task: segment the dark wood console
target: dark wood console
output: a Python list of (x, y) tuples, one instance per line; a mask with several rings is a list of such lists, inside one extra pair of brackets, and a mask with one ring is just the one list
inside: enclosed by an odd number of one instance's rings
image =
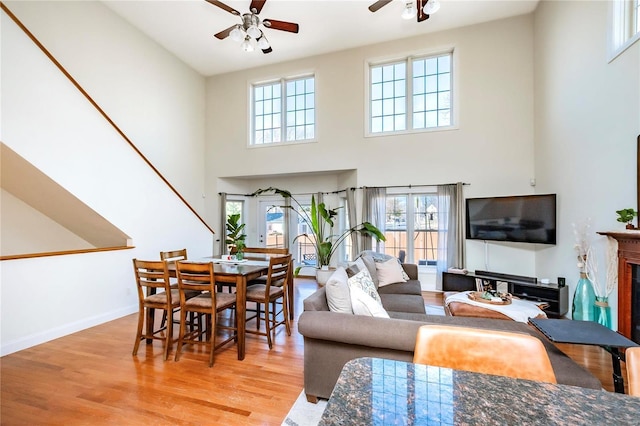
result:
[(544, 284), (538, 283), (536, 278), (504, 274), (494, 273), (486, 271), (477, 271), (473, 274), (462, 274), (443, 272), (443, 291), (471, 291), (476, 290), (476, 279), (482, 279), (485, 285), (490, 283), (493, 289), (497, 289), (497, 282), (504, 282), (508, 287), (508, 292), (514, 296), (523, 299), (549, 303), (549, 307), (543, 311), (550, 317), (563, 317), (568, 311), (568, 287), (559, 287), (558, 284)]

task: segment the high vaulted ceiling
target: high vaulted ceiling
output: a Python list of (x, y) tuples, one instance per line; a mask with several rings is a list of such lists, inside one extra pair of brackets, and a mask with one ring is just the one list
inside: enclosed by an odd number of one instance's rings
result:
[[(400, 17), (405, 0), (394, 0), (373, 14), (367, 8), (375, 0), (321, 0), (268, 0), (259, 15), (262, 20), (266, 18), (297, 23), (301, 26), (298, 34), (266, 28), (265, 33), (273, 49), (272, 53), (264, 54), (258, 49), (253, 52), (243, 52), (238, 43), (229, 38), (222, 40), (214, 39), (214, 34), (241, 22), (240, 18), (203, 0), (145, 0), (119, 1), (103, 0), (104, 4), (203, 75), (208, 76), (321, 54), (463, 26), (529, 13), (535, 9), (539, 0), (441, 0), (441, 9), (427, 20), (419, 23), (414, 19), (405, 20)], [(221, 0), (241, 13), (247, 13), (251, 0)]]

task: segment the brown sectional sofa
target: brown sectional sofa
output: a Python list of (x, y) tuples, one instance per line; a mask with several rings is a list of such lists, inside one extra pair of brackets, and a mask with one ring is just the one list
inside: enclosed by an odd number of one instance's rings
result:
[[(304, 310), (299, 319), (298, 330), (304, 337), (304, 385), (308, 400), (314, 402), (319, 398), (328, 399), (345, 363), (359, 357), (377, 357), (412, 362), (416, 337), (419, 327), (426, 324), (446, 324), (525, 333), (539, 338), (544, 343), (556, 376), (558, 383), (597, 389), (602, 389), (600, 381), (564, 354), (532, 327), (521, 322), (493, 319), (427, 315), (417, 278), (417, 265), (403, 264), (404, 269), (411, 279), (404, 283), (392, 284), (378, 289), (384, 307), (391, 319), (331, 312), (328, 307), (325, 287), (321, 288), (304, 300)], [(526, 362), (526, 360), (514, 360), (514, 362)]]

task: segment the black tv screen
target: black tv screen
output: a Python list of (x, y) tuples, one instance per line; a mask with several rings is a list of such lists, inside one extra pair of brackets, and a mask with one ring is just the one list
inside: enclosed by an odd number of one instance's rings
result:
[(466, 239), (515, 242), (550, 244), (556, 244), (556, 194), (477, 198), (466, 199)]

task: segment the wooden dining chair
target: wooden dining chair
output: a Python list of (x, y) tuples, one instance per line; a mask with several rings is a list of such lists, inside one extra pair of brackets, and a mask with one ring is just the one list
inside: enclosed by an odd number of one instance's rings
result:
[(180, 304), (178, 289), (171, 289), (166, 261), (146, 261), (133, 259), (133, 264), (137, 288), (139, 304), (139, 313), (136, 338), (132, 355), (137, 355), (141, 339), (146, 339), (148, 345), (155, 339), (163, 341), (164, 349), (164, 360), (167, 360), (173, 341), (172, 320), (167, 327), (165, 321), (158, 328), (154, 330), (154, 314), (156, 309), (162, 310), (164, 315), (172, 316), (174, 311), (179, 310)]
[(556, 383), (555, 375), (545, 348), (540, 340), (532, 336), (525, 334), (454, 326), (432, 325), (420, 326), (417, 336), (413, 362), (419, 364), (425, 364), (435, 366), (524, 379)]
[[(249, 253), (245, 257), (250, 259), (252, 254), (263, 254), (271, 256), (275, 255), (280, 256), (285, 256), (289, 254), (289, 249), (282, 247), (245, 247), (245, 253)], [(291, 264), (289, 267), (289, 276), (287, 280), (279, 281), (275, 284), (279, 286), (288, 285), (289, 287), (288, 292), (292, 291), (293, 287), (293, 256), (291, 259)], [(254, 279), (247, 285), (260, 284), (267, 284), (267, 275), (262, 276)], [(293, 308), (291, 301), (291, 294), (288, 294), (289, 297), (287, 301), (289, 304), (288, 308), (290, 314), (292, 314)], [(260, 312), (260, 305), (256, 305), (256, 309), (252, 312)], [(292, 319), (292, 315), (288, 316)]]
[[(281, 325), (285, 325), (287, 334), (291, 335), (289, 320), (288, 288), (287, 281), (290, 277), (290, 272), (292, 260), (292, 255), (288, 254), (284, 256), (274, 256), (269, 259), (269, 265), (265, 284), (260, 283), (250, 282), (246, 290), (246, 298), (247, 302), (256, 304), (256, 310), (255, 315), (247, 317), (247, 321), (254, 319), (256, 320), (256, 330), (245, 329), (247, 333), (257, 334), (266, 336), (269, 348), (273, 348), (273, 341), (277, 326)], [(264, 319), (265, 327), (264, 333), (260, 329), (260, 323)], [(281, 313), (283, 317), (281, 321), (277, 318)]]
[(640, 347), (633, 347), (631, 348), (627, 348), (625, 352), (625, 360), (628, 379), (628, 391), (629, 395), (640, 397)]
[[(184, 249), (165, 251), (160, 251), (160, 259), (167, 262), (169, 269), (170, 276), (173, 274), (175, 277), (175, 266), (171, 264), (173, 264), (177, 261), (182, 260), (187, 260), (187, 250), (185, 247)], [(161, 327), (164, 326), (167, 318), (167, 313), (165, 312), (162, 318)], [(196, 292), (192, 292), (187, 294), (188, 298), (197, 296), (199, 294)], [(171, 289), (178, 289), (177, 282), (171, 284)], [(174, 270), (170, 267), (174, 266)]]
[[(214, 351), (229, 342), (237, 339), (237, 318), (235, 314), (236, 298), (235, 294), (217, 292), (213, 264), (209, 262), (200, 263), (177, 261), (176, 266), (179, 292), (180, 308), (180, 329), (175, 361), (180, 359), (182, 347), (185, 343), (196, 344), (206, 344), (210, 345), (209, 368), (214, 364)], [(198, 321), (192, 330), (187, 331), (187, 313), (205, 314), (206, 321)], [(217, 314), (226, 310), (231, 310), (233, 325), (225, 325), (218, 323)], [(218, 330), (229, 330), (233, 332), (221, 341), (216, 343)], [(200, 295), (190, 298), (186, 297), (189, 291), (197, 291)], [(202, 335), (206, 335), (206, 341), (201, 340)]]

